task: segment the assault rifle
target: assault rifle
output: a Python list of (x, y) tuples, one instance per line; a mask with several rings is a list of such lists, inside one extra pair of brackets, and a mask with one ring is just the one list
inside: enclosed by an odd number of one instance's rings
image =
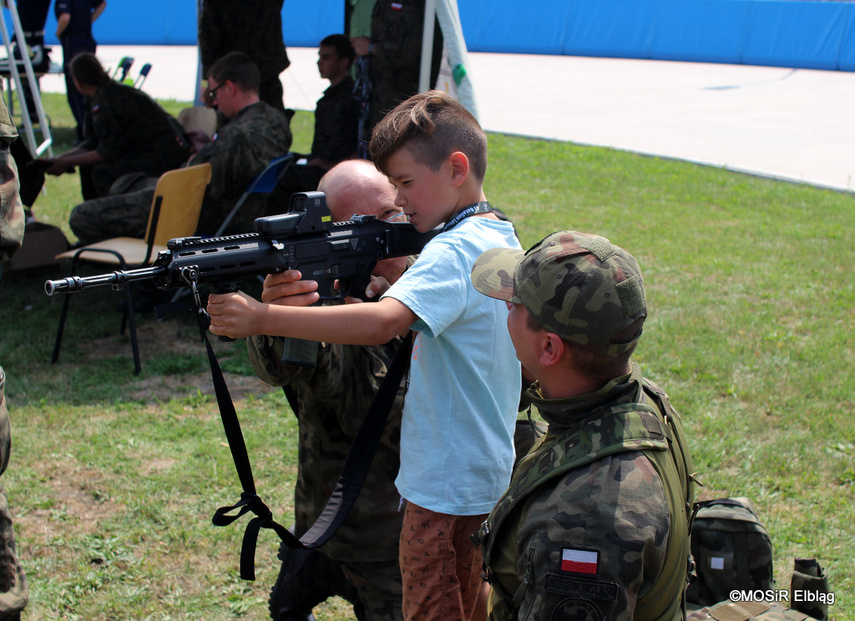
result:
[(110, 285), (116, 291), (136, 281), (149, 281), (159, 289), (174, 289), (190, 286), (196, 294), (198, 285), (207, 285), (215, 292), (236, 291), (245, 278), (298, 269), (304, 279), (317, 281), (321, 300), (340, 299), (349, 296), (363, 297), (372, 271), (378, 260), (417, 254), (438, 231), (419, 233), (411, 224), (382, 222), (373, 216), (361, 215), (344, 222), (333, 222), (323, 192), (307, 192), (292, 196), (290, 211), (285, 214), (255, 219), (254, 232), (213, 238), (188, 237), (169, 240), (166, 251), (161, 251), (150, 267), (119, 271), (86, 277), (73, 276), (44, 283), (47, 295), (76, 292), (90, 287)]

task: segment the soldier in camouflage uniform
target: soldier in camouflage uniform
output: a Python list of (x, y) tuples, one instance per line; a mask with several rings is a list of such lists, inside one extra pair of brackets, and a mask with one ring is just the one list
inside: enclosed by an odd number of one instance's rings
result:
[[(228, 123), (219, 130), (214, 140), (199, 151), (190, 161), (192, 165), (208, 162), (212, 165), (212, 180), (206, 191), (197, 231), (201, 235), (213, 235), (254, 177), (264, 169), (270, 161), (289, 152), (292, 138), (288, 116), (280, 113), (259, 98), (260, 76), (255, 65), (245, 53), (231, 52), (213, 64), (208, 74), (208, 86), (219, 111), (228, 119)], [(254, 219), (264, 215), (268, 200), (262, 195), (251, 195), (231, 223), (228, 232), (251, 232)], [(283, 205), (275, 213), (287, 211), (287, 205)]]
[(177, 124), (154, 100), (138, 89), (113, 81), (105, 71), (94, 54), (79, 54), (72, 60), (70, 70), (80, 92), (87, 96), (87, 118), (84, 141), (77, 147), (57, 157), (46, 159), (51, 165), (46, 172), (59, 175), (79, 167), (84, 200), (107, 196), (113, 183), (121, 176), (131, 172), (149, 176), (158, 176), (166, 171), (180, 167), (190, 156), (189, 148)]
[[(359, 620), (401, 619), (402, 586), (397, 554), (402, 515), (398, 511), (399, 495), (393, 483), (399, 467), (399, 446), (403, 391), (401, 387), (360, 495), (342, 525), (325, 545), (312, 551), (281, 549), (282, 570), (270, 597), (271, 617), (278, 621), (309, 618), (313, 606), (334, 594), (350, 599)], [(295, 534), (301, 537), (318, 518), (337, 481), (350, 446), (400, 344), (400, 338), (375, 346), (321, 344), (316, 366), (311, 368), (282, 364), (283, 338), (256, 335), (247, 340), (250, 358), (259, 377), (270, 384), (285, 386), (294, 401), (299, 422), (299, 459), (295, 498)], [(348, 160), (333, 168), (320, 182), (335, 221), (345, 220), (354, 214), (372, 214), (386, 220), (402, 212), (394, 203), (394, 192), (386, 177), (364, 160)], [(298, 281), (296, 272), (268, 276), (262, 298), (266, 302), (306, 305), (317, 301), (312, 281)], [(374, 274), (392, 284), (407, 266), (406, 258), (383, 260), (376, 265)], [(380, 285), (374, 284), (375, 295)]]
[[(253, 178), (265, 168), (269, 161), (289, 152), (292, 139), (288, 117), (260, 101), (258, 95), (259, 72), (244, 54), (235, 53), (226, 56), (212, 68), (210, 83), (220, 109), (230, 121), (220, 129), (214, 140), (205, 145), (187, 164), (193, 165), (208, 162), (212, 164), (212, 180), (206, 190), (197, 231), (201, 235), (213, 235)], [(72, 213), (73, 229), (83, 244), (114, 236), (144, 237), (157, 178), (148, 178), (140, 181), (141, 189), (89, 201), (75, 207)], [(268, 197), (256, 194), (249, 197), (225, 233), (250, 232), (254, 218), (264, 215)], [(88, 226), (84, 229), (80, 223), (85, 221)]]
[(279, 76), (290, 64), (283, 40), (281, 15), (284, 0), (204, 0), (199, 17), (198, 38), (203, 74), (208, 75), (211, 67), (220, 58), (233, 51), (243, 51), (258, 65), (260, 73), (259, 95), (261, 100), (278, 110), (284, 111), (283, 89)]
[(628, 361), (639, 339), (647, 311), (640, 268), (629, 254), (602, 237), (566, 231), (550, 235), (527, 252), (502, 249), (487, 250), (474, 265), (471, 281), (480, 292), (509, 303), (508, 329), (522, 365), (537, 381), (527, 393), (550, 427), (545, 438), (521, 461), (506, 492), (477, 536), (484, 549), (485, 571), (492, 588), (489, 609), (489, 619), (676, 620), (685, 617), (682, 600), (687, 581), (689, 550), (687, 518), (692, 499), (691, 461), (680, 421), (661, 390), (643, 378), (637, 365)]
[[(9, 152), (9, 146), (17, 137), (17, 131), (11, 122), (0, 84), (0, 263), (9, 260), (20, 247), (24, 235), (25, 219), (23, 205), (18, 194), (18, 182), (16, 166)], [(27, 604), (29, 595), (26, 577), (17, 556), (13, 526), (5, 489), (0, 484), (0, 619), (20, 620), (20, 612)], [(5, 398), (5, 372), (0, 365), (0, 475), (5, 471), (9, 461), (11, 445), (11, 428)]]
[[(371, 35), (368, 49), (357, 49), (357, 53), (369, 57), (370, 90), (369, 119), (366, 134), (370, 138), (370, 131), (391, 109), (419, 91), (422, 45), (424, 26), (425, 0), (377, 0), (373, 9), (371, 21)], [(441, 31), (437, 25), (435, 31), (429, 88), (436, 84), (443, 47)]]

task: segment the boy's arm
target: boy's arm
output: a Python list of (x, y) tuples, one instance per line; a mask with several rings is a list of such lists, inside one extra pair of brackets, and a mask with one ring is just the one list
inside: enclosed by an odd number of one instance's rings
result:
[(209, 297), (207, 309), (211, 319), (210, 331), (214, 334), (238, 338), (259, 334), (300, 338), (322, 342), (363, 345), (382, 344), (408, 329), (418, 318), (408, 307), (393, 298), (385, 298), (375, 303), (312, 307), (303, 308), (264, 304), (241, 292), (222, 294), (213, 294)]

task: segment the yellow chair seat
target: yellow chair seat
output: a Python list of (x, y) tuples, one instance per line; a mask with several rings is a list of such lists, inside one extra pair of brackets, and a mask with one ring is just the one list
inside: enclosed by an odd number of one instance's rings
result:
[[(105, 240), (61, 253), (55, 258), (71, 260), (70, 276), (75, 276), (80, 262), (116, 265), (122, 269), (133, 269), (149, 266), (161, 250), (165, 250), (169, 239), (194, 235), (199, 219), (205, 190), (211, 179), (212, 169), (209, 162), (166, 172), (159, 178), (152, 203), (145, 239), (119, 237)], [(120, 333), (124, 332), (125, 324), (129, 324), (135, 371), (138, 375), (141, 369), (133, 309), (134, 303), (131, 283), (125, 286), (126, 306)], [(64, 298), (52, 359), (53, 363), (57, 363), (71, 294)]]

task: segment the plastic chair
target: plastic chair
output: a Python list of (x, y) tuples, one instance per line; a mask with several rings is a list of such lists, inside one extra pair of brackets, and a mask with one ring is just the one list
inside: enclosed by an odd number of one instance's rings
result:
[(134, 62), (134, 58), (129, 56), (123, 56), (120, 60), (111, 77), (115, 80), (124, 83)]
[[(150, 265), (160, 251), (165, 250), (167, 243), (171, 238), (193, 236), (197, 227), (206, 187), (211, 179), (211, 164), (205, 164), (165, 172), (159, 179), (155, 189), (145, 239), (117, 237), (67, 251), (58, 255), (56, 259), (71, 259), (70, 275), (75, 276), (80, 263), (110, 264), (120, 270), (134, 269)], [(136, 375), (141, 369), (134, 314), (133, 285), (125, 284), (126, 305), (119, 334), (124, 334), (126, 323), (129, 327)], [(64, 297), (51, 363), (57, 363), (71, 294)]]
[(141, 68), (138, 76), (133, 84), (134, 88), (141, 89), (151, 69), (151, 63), (146, 63)]
[(250, 183), (247, 188), (219, 227), (215, 234), (218, 237), (223, 235), (226, 229), (250, 195), (255, 194), (266, 194), (273, 191), (287, 168), (293, 162), (293, 154), (289, 154), (273, 159)]

